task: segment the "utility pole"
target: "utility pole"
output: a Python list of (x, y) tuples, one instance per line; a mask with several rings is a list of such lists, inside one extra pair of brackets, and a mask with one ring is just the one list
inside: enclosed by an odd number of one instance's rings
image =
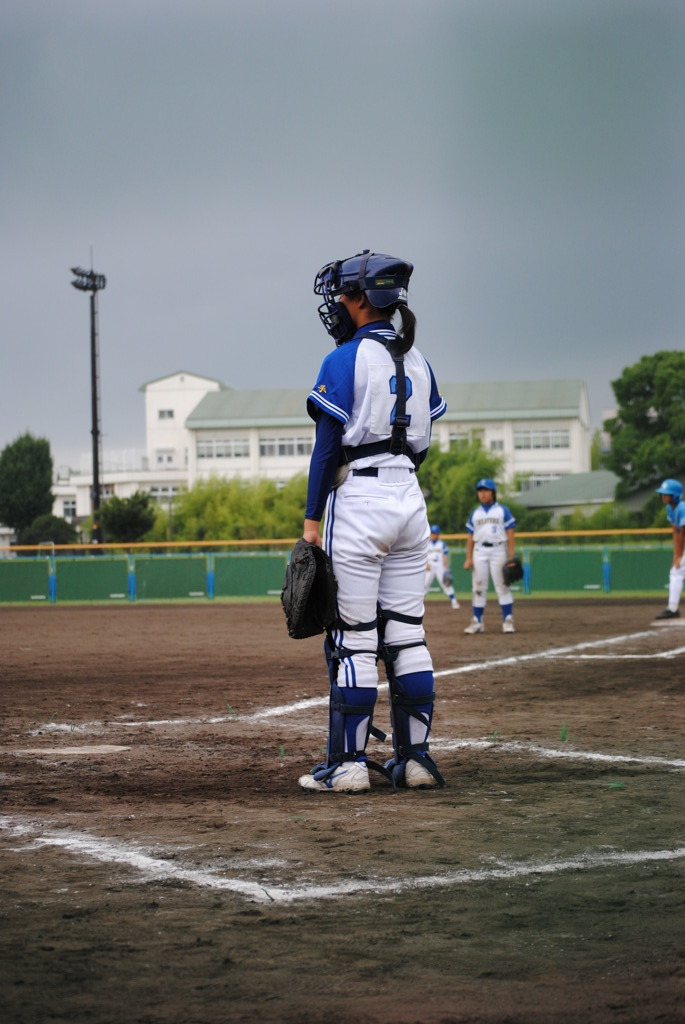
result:
[(103, 541), (102, 532), (99, 522), (99, 513), (101, 502), (100, 467), (101, 432), (100, 425), (98, 337), (97, 318), (97, 292), (106, 287), (106, 276), (74, 266), (71, 271), (77, 278), (71, 283), (74, 288), (88, 293), (90, 298), (90, 318), (91, 334), (90, 345), (91, 367), (92, 454), (93, 470), (93, 484), (91, 493), (93, 520), (93, 542), (98, 545)]

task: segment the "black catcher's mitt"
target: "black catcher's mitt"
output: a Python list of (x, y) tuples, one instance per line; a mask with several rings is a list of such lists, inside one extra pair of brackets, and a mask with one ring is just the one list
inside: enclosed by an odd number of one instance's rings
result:
[(522, 563), (518, 557), (512, 557), (507, 560), (503, 569), (503, 576), (505, 584), (508, 586), (522, 579), (524, 574)]
[(319, 547), (301, 538), (295, 544), (286, 571), (281, 597), (281, 601), (286, 617), (288, 632), (291, 638), (299, 639), (318, 635), (333, 625), (337, 615), (337, 585), (330, 557)]

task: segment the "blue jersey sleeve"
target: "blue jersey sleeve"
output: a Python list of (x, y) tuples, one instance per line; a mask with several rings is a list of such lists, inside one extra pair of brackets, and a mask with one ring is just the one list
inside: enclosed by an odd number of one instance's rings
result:
[(359, 343), (349, 342), (332, 351), (324, 360), (315, 385), (307, 398), (307, 409), (311, 418), (316, 420), (323, 411), (346, 426), (351, 414), (354, 400), (354, 383), (355, 361)]
[(445, 400), (439, 392), (436, 380), (429, 363), (428, 367), (430, 374), (431, 389), (430, 398), (430, 415), (431, 421), (438, 419), (445, 413), (447, 408)]
[(685, 525), (685, 502), (681, 502), (674, 508), (667, 506), (667, 517), (676, 529), (682, 529)]
[(514, 528), (516, 524), (516, 520), (510, 511), (506, 506), (502, 506), (504, 514), (504, 518), (503, 522), (504, 528), (508, 530)]
[(332, 488), (334, 477), (339, 464), (342, 437), (344, 426), (339, 420), (327, 414), (320, 413), (317, 419), (316, 440), (310, 461), (307, 500), (305, 518), (320, 522), (323, 514), (328, 496)]

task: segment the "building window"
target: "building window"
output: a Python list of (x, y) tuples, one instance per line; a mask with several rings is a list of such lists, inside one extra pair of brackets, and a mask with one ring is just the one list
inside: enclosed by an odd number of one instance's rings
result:
[(558, 428), (538, 428), (534, 429), (522, 429), (514, 431), (514, 449), (521, 450), (560, 449), (570, 448), (570, 433), (568, 429)]
[(490, 442), (490, 450), (494, 452), (502, 452), (504, 449), (504, 441), (501, 439), (492, 439)]
[(171, 485), (167, 486), (163, 485), (157, 485), (150, 488), (150, 497), (156, 502), (161, 503), (170, 503), (178, 495), (179, 491), (178, 485)]
[(161, 409), (157, 411), (159, 420), (170, 420), (174, 419), (174, 409)]
[(63, 514), (63, 518), (70, 522), (76, 515), (76, 510), (77, 508), (75, 499), (64, 499), (62, 503)]
[(311, 437), (304, 437), (288, 437), (264, 438), (260, 440), (260, 457), (281, 457), (304, 456), (310, 455), (313, 449), (313, 442)]
[(214, 439), (210, 440), (197, 441), (196, 448), (197, 458), (202, 460), (209, 459), (224, 460), (228, 459), (249, 458), (250, 454), (249, 441), (245, 439)]
[(562, 478), (563, 474), (557, 474), (552, 473), (548, 474), (533, 474), (526, 478), (520, 480), (519, 488), (521, 493), (529, 492), (544, 484), (556, 481)]

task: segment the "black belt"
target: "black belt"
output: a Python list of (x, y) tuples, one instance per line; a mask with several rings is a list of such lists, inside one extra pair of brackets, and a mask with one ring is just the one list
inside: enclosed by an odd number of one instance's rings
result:
[(506, 542), (499, 542), (495, 543), (489, 542), (480, 542), (480, 546), (490, 548), (497, 546), (504, 546), (502, 545)]
[[(368, 467), (358, 469), (353, 469), (351, 473), (355, 476), (379, 477), (379, 467)], [(392, 469), (397, 468), (405, 468), (409, 473), (413, 473), (416, 471), (412, 468), (406, 467), (380, 467), (381, 468), (388, 468)]]

